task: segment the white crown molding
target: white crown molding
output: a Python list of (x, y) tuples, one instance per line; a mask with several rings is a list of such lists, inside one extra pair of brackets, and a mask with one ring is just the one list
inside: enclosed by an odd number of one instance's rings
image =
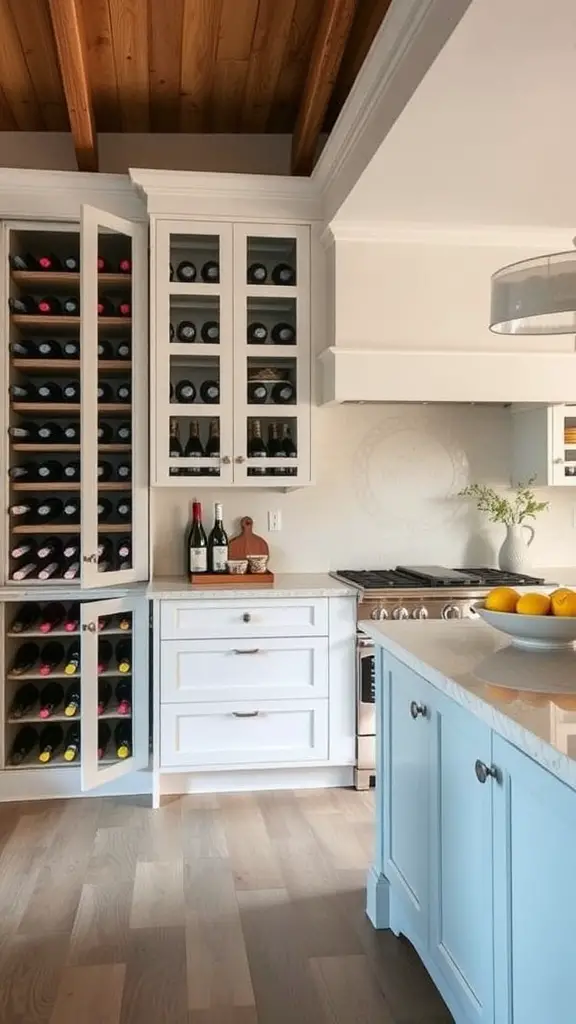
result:
[(0, 168), (0, 192), (50, 190), (85, 193), (89, 191), (107, 193), (116, 193), (120, 195), (133, 195), (134, 189), (127, 175), (70, 171), (25, 169)]
[(74, 221), (79, 219), (81, 206), (85, 204), (102, 207), (110, 213), (139, 220), (146, 220), (146, 208), (127, 175), (27, 169), (0, 168), (0, 218), (66, 220)]
[(322, 241), (325, 246), (336, 243), (357, 242), (371, 244), (404, 244), (489, 247), (525, 247), (540, 246), (546, 251), (571, 250), (574, 228), (563, 228), (534, 225), (495, 225), (401, 222), (349, 222), (335, 220), (324, 231)]
[(322, 191), (324, 216), (328, 222), (332, 219), (357, 181), (472, 1), (467, 0), (393, 0), (315, 167), (311, 179)]

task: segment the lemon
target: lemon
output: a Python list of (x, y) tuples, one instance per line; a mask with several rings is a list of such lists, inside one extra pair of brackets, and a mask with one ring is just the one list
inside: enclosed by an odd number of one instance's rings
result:
[(517, 591), (512, 588), (504, 587), (498, 587), (489, 592), (486, 597), (484, 603), (485, 610), (504, 612), (514, 612), (520, 596)]
[(576, 592), (565, 589), (554, 592), (551, 596), (552, 615), (560, 617), (576, 617)]
[(520, 614), (538, 616), (544, 616), (550, 614), (551, 602), (549, 595), (537, 593), (526, 593), (520, 597), (516, 606), (516, 612)]
[(575, 592), (569, 588), (560, 587), (550, 593), (549, 595), (552, 601), (565, 595), (573, 594)]

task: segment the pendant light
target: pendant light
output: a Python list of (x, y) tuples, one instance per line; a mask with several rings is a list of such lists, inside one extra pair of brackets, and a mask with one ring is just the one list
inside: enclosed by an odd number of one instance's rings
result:
[(533, 258), (505, 266), (491, 276), (491, 300), (490, 331), (504, 335), (535, 335), (576, 334), (576, 250), (572, 250)]

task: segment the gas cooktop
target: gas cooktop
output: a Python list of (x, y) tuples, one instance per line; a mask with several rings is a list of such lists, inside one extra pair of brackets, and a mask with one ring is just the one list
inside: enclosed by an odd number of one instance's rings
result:
[(450, 569), (439, 566), (398, 566), (392, 570), (337, 570), (333, 575), (366, 591), (390, 589), (441, 588), (490, 588), (498, 586), (539, 586), (545, 583), (544, 579), (485, 567), (473, 568)]

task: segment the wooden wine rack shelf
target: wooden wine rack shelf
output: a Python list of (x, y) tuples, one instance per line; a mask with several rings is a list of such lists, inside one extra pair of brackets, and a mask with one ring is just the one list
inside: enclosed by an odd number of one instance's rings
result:
[[(81, 318), (77, 316), (48, 316), (28, 314), (12, 314), (11, 323), (18, 327), (56, 329), (71, 328), (80, 329)], [(98, 317), (98, 325), (107, 329), (112, 329), (120, 327), (131, 326), (132, 322), (132, 317), (103, 317)]]
[[(55, 629), (48, 633), (44, 633), (37, 630), (28, 630), (17, 633), (8, 631), (5, 637), (23, 642), (31, 638), (39, 638), (47, 641), (53, 638), (70, 638), (80, 635), (80, 630), (68, 631)], [(98, 636), (112, 636), (129, 637), (133, 634), (131, 630), (124, 630), (117, 628), (104, 628), (98, 632)]]
[[(81, 679), (81, 673), (68, 674), (64, 673), (63, 668), (64, 662), (48, 675), (43, 675), (37, 670), (32, 670), (18, 675), (8, 671), (6, 680), (19, 683), (28, 681), (41, 682), (46, 683), (55, 679), (64, 679), (71, 683)], [(108, 669), (98, 674), (98, 679), (108, 678), (131, 679), (132, 672), (120, 673), (117, 666), (114, 668)], [(51, 634), (46, 635), (47, 640), (50, 638)]]
[[(12, 279), (15, 283), (30, 288), (37, 285), (79, 287), (80, 283), (80, 273), (63, 271), (46, 272), (42, 271), (12, 271)], [(105, 288), (110, 287), (131, 286), (132, 274), (114, 273), (99, 273), (98, 278), (98, 284)]]
[[(44, 719), (39, 716), (38, 712), (32, 712), (18, 718), (14, 717), (8, 717), (7, 723), (17, 725), (34, 724), (45, 725), (55, 722), (72, 724), (80, 721), (80, 714), (70, 717), (61, 712), (57, 712), (51, 715), (48, 719)], [(118, 714), (118, 705), (114, 704), (112, 707), (108, 708), (98, 716), (98, 721), (114, 719), (123, 720), (131, 720), (133, 714)]]
[[(79, 414), (82, 406), (78, 403), (45, 403), (23, 402), (16, 402), (12, 404), (12, 409), (16, 412), (38, 414), (38, 415), (55, 414)], [(98, 406), (98, 413), (104, 416), (108, 414), (117, 413), (125, 413), (130, 414), (132, 405), (124, 403), (103, 403)]]
[[(59, 371), (67, 375), (70, 371), (79, 371), (81, 366), (80, 359), (32, 359), (16, 357), (11, 360), (11, 365), (15, 368), (28, 372)], [(131, 360), (113, 360), (98, 360), (98, 370), (104, 372), (114, 372), (131, 371), (132, 364)]]
[[(79, 492), (82, 485), (78, 482), (32, 482), (28, 483), (16, 483), (12, 484), (13, 491), (38, 492)], [(119, 492), (126, 491), (131, 489), (131, 481), (126, 481), (125, 483), (112, 481), (98, 483), (98, 491)]]
[[(44, 526), (40, 526), (37, 524), (26, 524), (12, 527), (10, 531), (14, 534), (67, 534), (78, 534), (82, 531), (79, 523), (66, 525), (49, 523)], [(132, 524), (112, 523), (103, 522), (98, 524), (98, 534), (129, 533), (132, 531)]]
[[(80, 452), (81, 448), (80, 444), (41, 444), (42, 452), (70, 453), (71, 454)], [(131, 453), (131, 444), (111, 443), (98, 446), (98, 452), (118, 453)], [(16, 443), (11, 446), (12, 451), (39, 454), (39, 444)]]

